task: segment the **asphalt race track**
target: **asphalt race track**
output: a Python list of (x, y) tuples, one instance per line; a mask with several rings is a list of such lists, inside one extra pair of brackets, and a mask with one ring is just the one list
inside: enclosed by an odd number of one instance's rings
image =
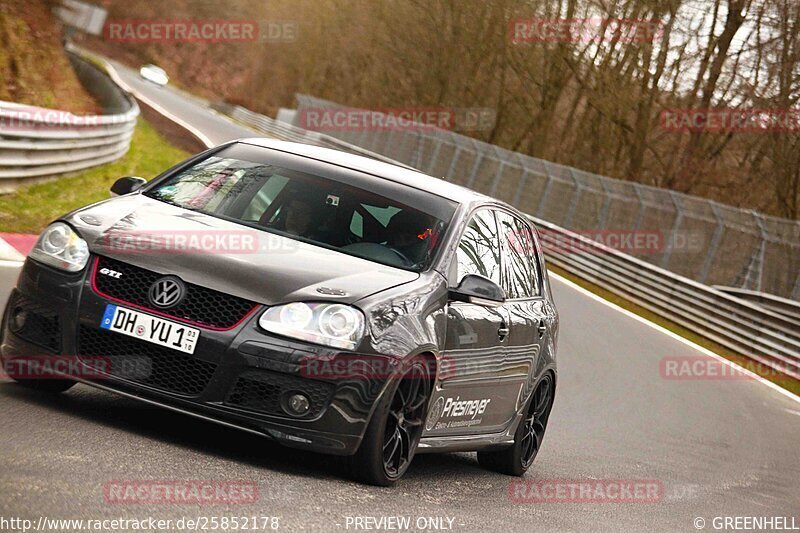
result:
[[(525, 479), (544, 483), (557, 480), (611, 485), (621, 480), (657, 483), (658, 497), (626, 503), (555, 501), (549, 502), (517, 501), (508, 494), (512, 479), (480, 469), (474, 454), (423, 455), (416, 458), (405, 478), (394, 488), (382, 489), (356, 484), (345, 477), (338, 459), (289, 450), (254, 436), (79, 385), (58, 397), (32, 392), (11, 383), (0, 383), (0, 493), (0, 517), (77, 519), (261, 516), (280, 517), (280, 530), (356, 531), (356, 517), (409, 517), (412, 530), (418, 523), (458, 531), (693, 531), (699, 526), (712, 531), (715, 517), (786, 517), (800, 527), (800, 402), (754, 379), (666, 379), (661, 372), (665, 358), (706, 357), (689, 345), (597, 299), (559, 279), (552, 280), (562, 319), (558, 391), (544, 446)], [(108, 504), (103, 487), (118, 480), (188, 480), (254, 481), (258, 487), (257, 503), (232, 505), (142, 504)], [(201, 102), (141, 81), (135, 72), (120, 67), (120, 74), (129, 85), (203, 132), (215, 142), (254, 134), (206, 109)], [(0, 265), (0, 302), (4, 302), (16, 278), (16, 268)], [(444, 520), (424, 522), (429, 517)]]

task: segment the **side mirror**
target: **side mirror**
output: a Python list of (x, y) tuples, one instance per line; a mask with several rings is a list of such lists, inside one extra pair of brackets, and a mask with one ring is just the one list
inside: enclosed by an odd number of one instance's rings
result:
[(139, 189), (147, 183), (145, 179), (140, 177), (133, 177), (129, 176), (120, 178), (113, 184), (110, 190), (113, 196), (117, 196), (132, 193)]
[(463, 277), (456, 289), (450, 289), (449, 293), (452, 300), (479, 304), (484, 305), (501, 305), (506, 299), (506, 293), (499, 285), (485, 277), (478, 275), (470, 274)]

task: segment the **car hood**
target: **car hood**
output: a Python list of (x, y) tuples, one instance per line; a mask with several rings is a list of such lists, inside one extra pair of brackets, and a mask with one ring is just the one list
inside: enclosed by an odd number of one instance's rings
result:
[[(87, 242), (92, 252), (163, 274), (174, 274), (188, 282), (268, 305), (291, 301), (332, 300), (351, 303), (376, 292), (416, 280), (418, 274), (355, 257), (154, 200), (139, 194), (133, 194), (100, 202), (69, 214), (63, 219), (74, 227)], [(199, 251), (177, 252), (172, 244), (177, 239), (187, 239), (199, 246)]]

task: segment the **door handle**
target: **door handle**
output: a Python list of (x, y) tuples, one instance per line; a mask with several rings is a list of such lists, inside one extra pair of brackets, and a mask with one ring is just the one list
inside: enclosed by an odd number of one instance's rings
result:
[(539, 339), (543, 338), (547, 331), (547, 328), (544, 322), (545, 321), (540, 321), (539, 328), (538, 326)]
[(505, 325), (502, 325), (498, 330), (498, 337), (501, 341), (503, 340), (509, 335), (510, 331), (509, 327)]

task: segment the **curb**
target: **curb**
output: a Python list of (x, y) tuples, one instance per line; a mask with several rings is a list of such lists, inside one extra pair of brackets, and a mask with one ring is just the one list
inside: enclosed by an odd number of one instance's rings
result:
[(0, 261), (22, 262), (28, 254), (35, 244), (38, 237), (37, 235), (6, 233), (0, 233)]

